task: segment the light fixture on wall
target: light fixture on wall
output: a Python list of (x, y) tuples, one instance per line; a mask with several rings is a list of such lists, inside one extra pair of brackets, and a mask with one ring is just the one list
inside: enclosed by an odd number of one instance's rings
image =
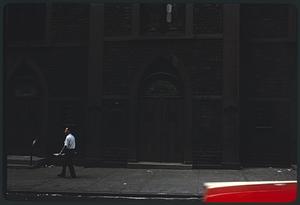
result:
[(167, 23), (171, 23), (172, 21), (172, 15), (173, 5), (171, 3), (167, 3), (169, 4), (166, 4), (166, 21)]

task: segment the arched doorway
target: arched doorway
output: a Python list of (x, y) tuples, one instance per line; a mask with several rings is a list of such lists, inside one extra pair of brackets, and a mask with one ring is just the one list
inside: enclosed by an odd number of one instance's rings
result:
[(43, 134), (43, 118), (45, 110), (44, 109), (44, 99), (45, 95), (43, 92), (42, 86), (40, 82), (39, 76), (28, 64), (24, 63), (24, 64), (19, 65), (17, 69), (8, 79), (5, 97), (5, 139), (6, 153), (10, 155), (31, 155), (31, 146), (34, 139), (37, 139), (39, 145)]
[(165, 72), (156, 72), (156, 71), (149, 73), (143, 78), (140, 89), (139, 108), (139, 119), (138, 148), (139, 146), (138, 155), (138, 160), (141, 161), (166, 162), (183, 162), (184, 158), (184, 121), (183, 123), (184, 115), (184, 104), (181, 81), (175, 72), (169, 72), (168, 70)]

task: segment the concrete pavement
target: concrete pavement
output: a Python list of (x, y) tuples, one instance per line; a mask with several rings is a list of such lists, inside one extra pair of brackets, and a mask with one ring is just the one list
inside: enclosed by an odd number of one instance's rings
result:
[(297, 180), (297, 170), (290, 168), (252, 168), (237, 170), (211, 169), (171, 170), (173, 169), (139, 169), (117, 168), (92, 168), (76, 167), (77, 178), (73, 179), (69, 177), (69, 171), (67, 168), (67, 178), (60, 178), (56, 176), (60, 171), (62, 167), (53, 166), (33, 169), (23, 169), (7, 168), (7, 189), (8, 193), (30, 193), (34, 192), (41, 193), (78, 194), (91, 195), (112, 196), (116, 195), (125, 196), (142, 196), (192, 198), (201, 198), (203, 191), (203, 184), (206, 182), (245, 181), (285, 180)]

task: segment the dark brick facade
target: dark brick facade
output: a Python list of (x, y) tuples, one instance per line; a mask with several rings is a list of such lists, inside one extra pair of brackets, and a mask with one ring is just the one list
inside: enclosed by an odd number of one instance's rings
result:
[[(212, 4), (174, 4), (172, 22), (166, 23), (165, 4), (110, 4), (100, 5), (56, 3), (50, 4), (7, 5), (6, 10), (5, 81), (6, 111), (7, 127), (14, 127), (18, 130), (6, 129), (7, 153), (27, 155), (30, 150), (30, 143), (33, 138), (40, 138), (35, 153), (44, 157), (60, 150), (63, 139), (63, 126), (74, 126), (77, 135), (80, 157), (86, 166), (126, 166), (128, 161), (152, 161), (192, 163), (194, 168), (209, 166), (246, 165), (288, 165), (295, 159), (290, 148), (296, 139), (295, 122), (295, 74), (296, 70), (295, 49), (295, 25), (291, 24), (295, 19), (293, 7), (285, 5), (234, 5)], [(23, 22), (31, 21), (29, 17), (40, 19), (34, 23), (41, 26), (29, 31), (39, 35), (30, 39), (17, 33), (24, 29), (24, 25), (13, 24), (21, 19), (24, 14), (30, 15)], [(18, 148), (13, 142), (21, 134), (27, 147), (18, 152)], [(28, 90), (20, 89), (21, 95), (17, 95), (18, 82), (24, 82)], [(45, 11), (34, 12), (37, 6), (42, 7)], [(155, 15), (149, 16), (147, 12), (154, 10)], [(15, 110), (24, 110), (23, 114), (17, 114)], [(22, 14), (15, 15), (15, 10), (22, 11)], [(29, 119), (26, 121), (18, 120), (16, 125), (14, 119)], [(231, 15), (231, 10), (240, 15)], [(37, 106), (28, 107), (32, 103)]]

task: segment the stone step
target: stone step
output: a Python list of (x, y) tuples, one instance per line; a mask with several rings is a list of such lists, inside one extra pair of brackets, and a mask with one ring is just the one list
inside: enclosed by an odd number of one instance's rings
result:
[(185, 170), (192, 169), (192, 164), (173, 163), (155, 162), (128, 162), (127, 167), (128, 168), (139, 169), (178, 169)]
[(32, 165), (31, 162), (31, 157), (29, 156), (12, 155), (11, 155), (8, 155), (7, 158), (7, 166), (11, 165), (18, 165), (22, 167), (22, 165), (29, 166), (37, 166), (41, 164), (45, 158), (38, 157), (36, 156), (32, 156)]
[(36, 165), (23, 164), (19, 164), (9, 163), (8, 165), (7, 163), (7, 168), (16, 169), (28, 169), (37, 168), (40, 166)]

